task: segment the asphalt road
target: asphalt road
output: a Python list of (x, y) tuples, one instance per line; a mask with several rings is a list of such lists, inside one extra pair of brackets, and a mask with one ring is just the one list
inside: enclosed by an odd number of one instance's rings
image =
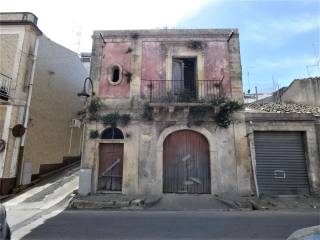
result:
[(286, 239), (290, 234), (298, 229), (320, 224), (320, 211), (301, 211), (297, 212), (271, 211), (232, 212), (224, 211), (113, 211), (91, 210), (67, 210), (48, 220), (42, 225), (32, 230), (24, 239), (114, 239)]

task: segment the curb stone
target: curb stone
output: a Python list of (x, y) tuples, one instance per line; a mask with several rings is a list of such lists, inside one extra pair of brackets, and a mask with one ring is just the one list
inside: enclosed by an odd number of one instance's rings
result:
[(109, 201), (92, 201), (74, 198), (70, 201), (68, 208), (71, 209), (95, 209), (93, 208), (100, 209), (125, 209), (140, 210), (152, 206), (156, 204), (160, 201), (161, 197), (157, 197), (159, 198), (147, 199), (133, 198), (133, 199), (126, 201), (120, 200), (122, 201), (115, 201), (117, 200)]

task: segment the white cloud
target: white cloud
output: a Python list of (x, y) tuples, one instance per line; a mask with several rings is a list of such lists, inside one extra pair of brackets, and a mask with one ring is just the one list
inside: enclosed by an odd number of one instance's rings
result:
[(284, 17), (281, 19), (262, 19), (258, 22), (253, 22), (247, 23), (247, 27), (244, 31), (243, 38), (247, 41), (253, 42), (264, 45), (271, 46), (280, 46), (286, 42), (286, 40), (296, 36), (300, 34), (316, 30), (316, 31), (320, 31), (320, 18), (318, 15), (302, 14), (291, 17), (289, 16)]
[(315, 65), (319, 61), (317, 58), (313, 57), (308, 57), (306, 56), (302, 57), (296, 56), (298, 57), (288, 57), (280, 59), (275, 60), (265, 59), (257, 59), (256, 64), (262, 69), (279, 69), (290, 68), (301, 67), (305, 68), (307, 66)]
[(40, 29), (51, 39), (73, 50), (77, 51), (77, 45), (78, 39), (77, 32), (81, 31), (81, 51), (91, 51), (91, 37), (93, 30), (131, 29), (143, 29), (154, 28), (173, 27), (184, 18), (188, 18), (195, 15), (203, 8), (215, 0), (163, 0), (159, 1), (143, 0), (120, 0), (106, 1), (94, 0), (88, 1), (66, 0), (47, 1), (39, 0), (31, 0), (27, 1), (21, 0), (12, 0), (1, 3), (1, 11), (29, 11), (34, 13), (38, 16)]

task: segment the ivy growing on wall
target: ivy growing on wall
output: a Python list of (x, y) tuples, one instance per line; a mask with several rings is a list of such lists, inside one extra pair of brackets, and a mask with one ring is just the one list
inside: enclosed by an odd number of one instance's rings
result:
[(119, 119), (122, 124), (122, 125), (126, 126), (131, 120), (131, 118), (130, 114), (121, 114)]
[(197, 125), (201, 124), (205, 121), (203, 120), (207, 113), (211, 113), (211, 117), (214, 119), (218, 126), (224, 128), (228, 128), (231, 123), (231, 115), (233, 112), (242, 108), (242, 106), (239, 102), (232, 100), (231, 100), (224, 98), (215, 98), (207, 105), (192, 107), (190, 109), (188, 119), (188, 124), (190, 125), (192, 124)]
[(99, 134), (97, 130), (91, 130), (89, 134), (90, 139), (97, 139), (99, 136)]
[[(187, 124), (189, 127), (193, 125), (197, 126), (201, 125), (205, 122), (208, 117), (214, 119), (218, 126), (224, 128), (228, 128), (231, 123), (231, 115), (233, 112), (242, 108), (242, 106), (239, 102), (225, 98), (216, 98), (211, 101), (207, 103), (202, 105), (190, 106), (187, 120)], [(148, 120), (149, 121), (153, 120), (153, 111), (151, 106), (147, 102), (144, 106), (143, 112), (141, 116), (144, 120)]]
[(99, 117), (99, 115), (98, 114), (102, 106), (102, 102), (101, 102), (100, 98), (96, 97), (93, 97), (90, 102), (87, 108), (88, 116), (90, 120), (94, 120), (97, 121)]
[(94, 121), (93, 120), (97, 121), (99, 118), (98, 112), (99, 112), (102, 106), (102, 104), (100, 98), (96, 97), (93, 97), (86, 108), (83, 109), (77, 112), (77, 114), (82, 120), (87, 119)]
[(231, 100), (225, 100), (213, 106), (217, 107), (219, 109), (217, 112), (214, 116), (215, 121), (216, 121), (218, 126), (225, 128), (228, 128), (231, 122), (231, 115), (233, 112), (242, 108), (242, 106), (239, 102)]
[(125, 126), (130, 122), (131, 118), (130, 114), (123, 114), (121, 115), (117, 112), (113, 112), (115, 113), (110, 113), (102, 116), (101, 119), (102, 122), (104, 126), (108, 126), (110, 125), (112, 127), (116, 127), (118, 123), (120, 123)]
[(152, 108), (147, 102), (144, 106), (143, 113), (142, 112), (142, 117), (144, 120), (148, 120), (149, 121), (153, 120)]

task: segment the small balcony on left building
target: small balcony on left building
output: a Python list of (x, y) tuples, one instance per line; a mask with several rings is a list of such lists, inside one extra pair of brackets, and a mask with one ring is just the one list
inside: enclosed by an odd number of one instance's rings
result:
[(0, 73), (0, 99), (7, 101), (10, 97), (10, 90), (11, 86), (12, 78), (2, 73)]

